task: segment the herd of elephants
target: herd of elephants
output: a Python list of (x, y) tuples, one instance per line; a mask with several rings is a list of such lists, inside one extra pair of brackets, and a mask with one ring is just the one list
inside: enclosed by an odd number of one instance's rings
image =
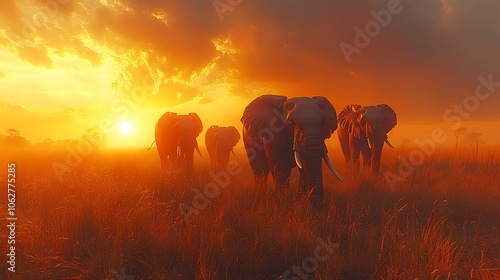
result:
[[(272, 174), (276, 188), (281, 189), (289, 185), (291, 169), (297, 166), (300, 174), (299, 185), (305, 193), (311, 191), (313, 196), (319, 199), (323, 198), (322, 160), (323, 160), (336, 177), (342, 180), (330, 161), (324, 141), (337, 131), (341, 148), (347, 164), (359, 166), (361, 153), (363, 157), (363, 165), (369, 168), (375, 173), (379, 172), (382, 149), (384, 143), (392, 147), (386, 135), (397, 123), (396, 114), (392, 108), (385, 104), (373, 106), (347, 105), (337, 116), (336, 110), (327, 98), (322, 96), (289, 98), (278, 95), (262, 95), (247, 105), (241, 118), (243, 128), (241, 133), (246, 152), (254, 177), (256, 185), (261, 186), (266, 184), (269, 172)], [(155, 140), (162, 167), (167, 168), (181, 166), (189, 172), (193, 171), (193, 158), (194, 150), (201, 154), (196, 140), (203, 128), (202, 121), (196, 113), (184, 115), (168, 112), (160, 117), (155, 128)], [(210, 157), (212, 171), (225, 169), (233, 148), (240, 140), (240, 132), (233, 126), (224, 127), (213, 125), (205, 133), (205, 143)]]

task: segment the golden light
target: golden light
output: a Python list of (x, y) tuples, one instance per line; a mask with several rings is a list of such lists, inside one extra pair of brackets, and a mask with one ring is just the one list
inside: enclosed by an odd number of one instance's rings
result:
[(132, 125), (130, 123), (123, 121), (125, 122), (123, 122), (119, 124), (118, 125), (119, 128), (121, 133), (124, 134), (129, 134), (133, 129)]

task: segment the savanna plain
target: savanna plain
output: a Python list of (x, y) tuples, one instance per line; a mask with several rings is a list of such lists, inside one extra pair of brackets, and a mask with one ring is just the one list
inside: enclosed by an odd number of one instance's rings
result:
[[(330, 155), (344, 182), (339, 182), (324, 165), (325, 201), (318, 207), (312, 207), (308, 197), (299, 191), (297, 170), (293, 171), (290, 188), (284, 191), (275, 191), (270, 178), (267, 189), (256, 189), (246, 156), (240, 151), (230, 157), (236, 171), (229, 175), (230, 182), (213, 187), (220, 182), (209, 174), (209, 159), (195, 156), (195, 174), (188, 177), (161, 169), (156, 151), (143, 149), (117, 150), (106, 149), (94, 150), (58, 179), (53, 168), (54, 161), (64, 163), (67, 151), (2, 151), (2, 190), (9, 160), (16, 162), (17, 216), (16, 273), (8, 273), (5, 261), (0, 266), (0, 279), (399, 279), (500, 279), (500, 148), (485, 148), (476, 156), (467, 149), (439, 148), (412, 169), (400, 169), (401, 159), (410, 157), (412, 149), (384, 149), (380, 177), (365, 171), (347, 170), (338, 148), (332, 149)], [(6, 256), (8, 248), (6, 235), (7, 191), (0, 200), (2, 260)], [(385, 170), (402, 177), (395, 185), (387, 182)], [(203, 196), (209, 183), (209, 196)]]

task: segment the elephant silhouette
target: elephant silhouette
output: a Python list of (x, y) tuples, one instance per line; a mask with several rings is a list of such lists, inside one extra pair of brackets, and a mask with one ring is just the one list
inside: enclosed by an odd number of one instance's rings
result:
[(221, 126), (213, 125), (205, 132), (205, 143), (211, 162), (211, 167), (213, 171), (218, 171), (224, 169), (229, 161), (230, 154), (233, 150), (233, 147), (237, 144), (240, 139), (240, 134), (238, 130), (233, 126), (229, 126), (225, 127)]
[(327, 98), (321, 96), (288, 98), (280, 95), (264, 95), (255, 99), (245, 108), (241, 121), (243, 125), (243, 140), (248, 158), (254, 175), (256, 186), (264, 186), (270, 171), (274, 179), (276, 189), (281, 189), (288, 186), (292, 167), (298, 166), (300, 175), (300, 186), (303, 192), (312, 192), (313, 203), (317, 204), (323, 197), (322, 160), (341, 181), (340, 176), (334, 168), (327, 154), (327, 149), (324, 142), (337, 129), (337, 116), (334, 108)]
[(177, 113), (167, 112), (159, 118), (155, 128), (155, 138), (157, 149), (161, 162), (163, 168), (185, 168), (188, 173), (193, 172), (193, 155), (195, 149), (201, 156), (201, 153), (198, 147), (197, 138), (203, 129), (202, 121), (196, 113), (190, 113), (187, 115), (178, 115)]
[(342, 150), (347, 164), (350, 165), (354, 164), (359, 168), (359, 163), (360, 153), (363, 157), (363, 165), (370, 168), (375, 173), (379, 173), (382, 150), (384, 143), (393, 148), (393, 146), (389, 141), (387, 135), (397, 124), (397, 119), (395, 111), (389, 106), (385, 104), (381, 104), (374, 106), (363, 106), (351, 104), (345, 107), (339, 115), (338, 119), (339, 127), (337, 132)]

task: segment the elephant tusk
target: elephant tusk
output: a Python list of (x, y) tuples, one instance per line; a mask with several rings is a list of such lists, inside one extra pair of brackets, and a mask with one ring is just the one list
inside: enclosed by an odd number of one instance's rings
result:
[(203, 158), (203, 156), (198, 146), (194, 147), (196, 148), (196, 150), (201, 157)]
[(367, 136), (366, 140), (367, 138), (367, 142), (369, 149), (372, 149), (370, 140)]
[(387, 137), (385, 140), (385, 142), (389, 147), (394, 148), (394, 147), (389, 141)]
[(231, 153), (236, 157), (236, 155), (233, 149), (231, 149)]
[(181, 155), (181, 147), (179, 146), (177, 146), (177, 156), (180, 157)]
[(148, 149), (149, 151), (151, 149), (153, 145), (156, 141), (157, 140), (153, 141), (151, 145)]
[(333, 165), (328, 156), (326, 152), (323, 156), (323, 158), (325, 162), (334, 175), (342, 182), (343, 182), (343, 180), (333, 166)]
[(294, 151), (295, 163), (296, 161), (297, 166), (301, 169), (303, 168), (302, 163), (302, 159), (299, 152), (298, 151)]

